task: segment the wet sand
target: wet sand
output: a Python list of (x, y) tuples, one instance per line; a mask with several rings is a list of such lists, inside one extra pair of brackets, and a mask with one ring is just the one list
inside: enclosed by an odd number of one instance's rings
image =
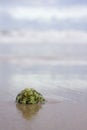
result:
[[(55, 74), (60, 72), (58, 72), (54, 71), (55, 65), (52, 69), (51, 67), (50, 73), (46, 73), (49, 75), (44, 75), (44, 73), (38, 74), (37, 72), (40, 68), (34, 65), (34, 69), (30, 67), (26, 69), (26, 67), (24, 68), (21, 66), (17, 66), (7, 63), (4, 63), (0, 64), (0, 130), (87, 130), (87, 87), (84, 89), (87, 84), (87, 77), (84, 78), (84, 74), (81, 73), (81, 77), (80, 79), (75, 77), (71, 75), (71, 80), (68, 75), (68, 78), (67, 75), (67, 71), (64, 78), (59, 78), (59, 76)], [(49, 99), (45, 99), (48, 101), (45, 104), (41, 105), (20, 105), (15, 103), (15, 98), (17, 94), (21, 90), (25, 88), (25, 86), (31, 86), (35, 89), (42, 93), (44, 97), (45, 96), (49, 97)], [(86, 72), (83, 68), (82, 70)], [(79, 89), (74, 89), (75, 87)], [(71, 89), (69, 88), (71, 85)], [(77, 68), (76, 66), (75, 71)], [(65, 69), (66, 71), (66, 66)]]
[(49, 101), (42, 105), (23, 105), (17, 104), (12, 102), (0, 103), (0, 129), (3, 130), (59, 130), (87, 130), (87, 105), (78, 103), (75, 103), (67, 101), (58, 102), (52, 101), (53, 102)]

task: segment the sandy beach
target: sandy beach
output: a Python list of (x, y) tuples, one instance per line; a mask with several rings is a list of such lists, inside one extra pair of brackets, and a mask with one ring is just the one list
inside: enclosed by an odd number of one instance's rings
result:
[[(16, 59), (16, 62), (13, 62), (12, 59), (6, 59), (8, 60), (2, 58), (0, 61), (0, 129), (3, 130), (87, 130), (87, 77), (87, 66), (83, 64), (78, 63), (72, 64), (72, 62), (71, 61), (69, 65), (67, 61), (66, 62), (65, 60), (66, 64), (61, 64), (60, 61), (56, 61), (52, 59), (48, 60), (47, 59), (42, 62), (41, 62), (37, 59), (35, 60), (31, 58), (31, 60), (27, 58), (27, 62), (23, 58), (21, 63), (19, 59)], [(45, 98), (47, 102), (45, 104), (41, 105), (24, 105), (16, 104), (15, 99), (18, 93), (26, 87), (30, 87), (35, 89), (42, 94)], [(13, 59), (14, 61), (14, 56)]]
[[(0, 0), (0, 130), (87, 130), (87, 0)], [(36, 90), (38, 94), (35, 91), (28, 95), (28, 101), (18, 99), (21, 91), (25, 89), (28, 88)], [(40, 104), (33, 100), (38, 100), (42, 101), (41, 97), (37, 98), (39, 93), (40, 93), (46, 101), (44, 104)], [(17, 102), (22, 103), (30, 103), (29, 105), (18, 104)], [(23, 98), (28, 94), (24, 93)], [(39, 104), (35, 104), (31, 105), (31, 103), (37, 103)], [(35, 97), (34, 99), (33, 94), (35, 93)], [(17, 99), (17, 95), (19, 95)]]

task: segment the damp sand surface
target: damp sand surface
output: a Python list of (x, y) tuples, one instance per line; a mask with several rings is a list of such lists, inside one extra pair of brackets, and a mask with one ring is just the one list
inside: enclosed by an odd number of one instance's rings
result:
[[(81, 66), (66, 67), (54, 66), (46, 67), (48, 66), (36, 65), (34, 63), (33, 67), (28, 65), (28, 67), (24, 66), (25, 64), (16, 65), (16, 62), (15, 64), (7, 62), (1, 62), (0, 65), (0, 130), (87, 130), (87, 72), (86, 74), (87, 67)], [(16, 96), (19, 92), (25, 88), (26, 87), (31, 87), (42, 93), (45, 97), (47, 101), (45, 104), (41, 105), (40, 104), (36, 105), (24, 105), (16, 104), (15, 101)]]
[(58, 130), (56, 129), (63, 130), (87, 130), (87, 105), (76, 103), (69, 102), (65, 101), (60, 102), (54, 101), (49, 101), (42, 105), (38, 104), (39, 105), (23, 105), (17, 104), (12, 102), (0, 103), (0, 129), (3, 130)]

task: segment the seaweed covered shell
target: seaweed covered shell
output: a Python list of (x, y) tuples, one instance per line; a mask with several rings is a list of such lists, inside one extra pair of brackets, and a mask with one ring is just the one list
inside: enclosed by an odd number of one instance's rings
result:
[(32, 88), (27, 88), (23, 90), (17, 95), (16, 100), (16, 102), (22, 104), (33, 104), (44, 103), (45, 101), (45, 100), (41, 94)]

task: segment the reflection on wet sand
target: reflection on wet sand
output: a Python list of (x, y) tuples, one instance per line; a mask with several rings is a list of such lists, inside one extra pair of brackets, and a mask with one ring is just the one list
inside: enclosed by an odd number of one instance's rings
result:
[(41, 104), (28, 105), (20, 104), (16, 104), (17, 109), (20, 111), (21, 111), (23, 118), (27, 119), (25, 120), (31, 120), (29, 119), (33, 118), (33, 116), (37, 114), (37, 113), (41, 108)]

